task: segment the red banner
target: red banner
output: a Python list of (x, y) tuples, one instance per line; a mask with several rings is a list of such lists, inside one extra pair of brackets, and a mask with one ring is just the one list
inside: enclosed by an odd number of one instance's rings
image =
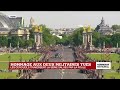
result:
[(29, 69), (96, 69), (96, 62), (76, 62), (78, 63), (74, 62), (10, 62), (9, 65), (9, 69), (14, 70)]

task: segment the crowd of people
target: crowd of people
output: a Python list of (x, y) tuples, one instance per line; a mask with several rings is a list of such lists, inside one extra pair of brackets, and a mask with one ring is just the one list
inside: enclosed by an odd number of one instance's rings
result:
[[(87, 51), (79, 47), (75, 47), (73, 48), (75, 60), (77, 62), (83, 62), (92, 61), (90, 62), (96, 61), (91, 59), (85, 55), (86, 52)], [(87, 78), (94, 79), (100, 79), (101, 78), (102, 80), (103, 76), (102, 74), (100, 77), (100, 72), (98, 72), (95, 70), (81, 69), (80, 68), (80, 73), (83, 73), (87, 75), (89, 77)]]
[[(56, 50), (58, 48), (54, 47), (41, 47), (40, 49), (39, 47), (39, 51), (38, 49), (36, 53), (40, 53), (44, 56), (35, 62), (48, 62), (50, 57), (51, 57), (50, 51)], [(34, 70), (22, 70), (22, 72), (20, 70), (18, 74), (20, 74), (17, 76), (20, 76), (22, 74), (21, 80), (22, 79), (28, 79), (32, 78), (33, 75), (38, 72), (44, 72), (44, 69), (38, 69)], [(35, 61), (33, 58), (32, 61)], [(30, 60), (30, 62), (31, 62), (31, 61)]]
[(74, 47), (73, 51), (74, 49), (74, 54), (75, 60), (76, 62), (80, 62), (85, 61), (87, 57), (86, 56), (84, 53), (84, 50), (79, 47)]

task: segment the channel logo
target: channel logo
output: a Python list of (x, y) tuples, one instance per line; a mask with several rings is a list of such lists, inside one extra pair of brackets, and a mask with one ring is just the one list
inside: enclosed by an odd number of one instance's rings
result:
[(111, 62), (96, 62), (96, 69), (111, 69)]

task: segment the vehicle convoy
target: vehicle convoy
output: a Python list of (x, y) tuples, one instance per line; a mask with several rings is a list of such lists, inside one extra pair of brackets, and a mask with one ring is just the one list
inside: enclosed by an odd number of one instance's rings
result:
[(59, 54), (61, 53), (55, 53), (55, 55), (51, 58), (61, 58), (63, 57)]

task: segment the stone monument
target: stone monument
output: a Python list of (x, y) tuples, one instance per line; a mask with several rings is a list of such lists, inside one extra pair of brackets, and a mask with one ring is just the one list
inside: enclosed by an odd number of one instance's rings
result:
[(40, 49), (39, 48), (42, 44), (43, 43), (42, 38), (42, 26), (37, 26), (37, 24), (34, 28), (34, 35), (35, 45), (36, 49)]
[(93, 50), (92, 39), (92, 31), (90, 26), (84, 26), (83, 29), (84, 29), (83, 34), (83, 43), (84, 49), (89, 50)]

